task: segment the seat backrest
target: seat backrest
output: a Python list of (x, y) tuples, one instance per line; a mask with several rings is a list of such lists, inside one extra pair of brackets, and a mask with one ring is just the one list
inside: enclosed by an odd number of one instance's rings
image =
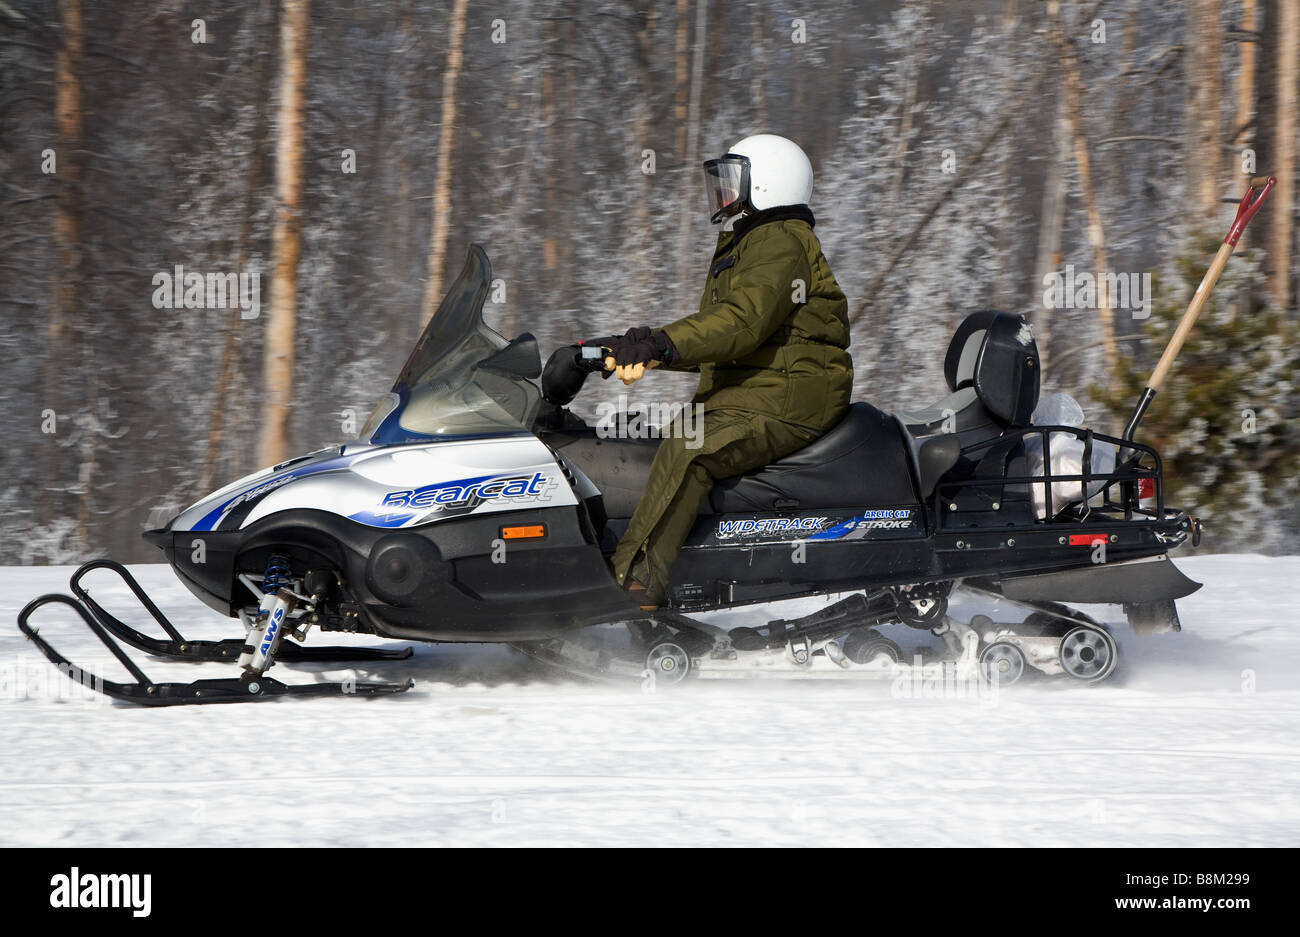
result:
[(965, 387), (972, 387), (984, 408), (996, 418), (1011, 426), (1028, 426), (1038, 400), (1040, 385), (1040, 362), (1032, 331), (1025, 317), (991, 310), (973, 312), (958, 326), (945, 357), (944, 372), (949, 389), (954, 393)]

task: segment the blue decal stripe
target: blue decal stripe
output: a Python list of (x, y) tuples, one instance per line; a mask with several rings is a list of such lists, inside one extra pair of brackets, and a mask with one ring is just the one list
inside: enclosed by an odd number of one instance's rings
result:
[(345, 468), (363, 453), (358, 453), (353, 455), (337, 457), (309, 466), (293, 470), (264, 479), (260, 479), (242, 490), (215, 508), (202, 518), (190, 529), (194, 531), (211, 531), (231, 505), (251, 492), (268, 485), (281, 485), (291, 480), (327, 471)]
[(349, 516), (349, 519), (357, 521), (368, 526), (389, 528), (398, 527), (417, 516), (413, 513), (399, 514), (380, 514), (370, 511), (362, 511)]
[(860, 517), (854, 517), (839, 523), (825, 530), (805, 538), (809, 540), (831, 540), (838, 539), (853, 530)]

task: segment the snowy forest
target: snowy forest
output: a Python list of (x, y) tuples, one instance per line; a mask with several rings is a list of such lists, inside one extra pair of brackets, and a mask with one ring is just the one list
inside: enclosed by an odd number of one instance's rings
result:
[[(1300, 551), (1300, 285), (1296, 223), (1300, 0), (331, 0), (146, 0), (0, 0), (0, 385), (6, 441), (0, 452), (0, 564), (71, 563), (106, 554), (128, 562), (161, 560), (138, 536), (211, 490), (270, 463), (355, 436), (475, 242), (486, 246), (497, 282), (485, 316), (506, 337), (533, 331), (544, 354), (573, 340), (667, 322), (695, 309), (714, 241), (699, 165), (753, 132), (781, 133), (801, 143), (814, 164), (816, 233), (851, 307), (856, 396), (886, 409), (927, 404), (943, 396), (942, 358), (956, 323), (978, 308), (1026, 313), (1043, 357), (1043, 391), (1075, 395), (1098, 431), (1118, 432), (1255, 175), (1280, 180), (1236, 252), (1139, 435), (1164, 453), (1169, 501), (1202, 517), (1206, 551)], [(1126, 275), (1146, 302), (1059, 309), (1044, 298), (1054, 274)], [(186, 271), (230, 277), (224, 302), (189, 304), (167, 285)], [(687, 376), (654, 374), (630, 396), (685, 400), (692, 390)], [(580, 410), (626, 389), (592, 381)]]

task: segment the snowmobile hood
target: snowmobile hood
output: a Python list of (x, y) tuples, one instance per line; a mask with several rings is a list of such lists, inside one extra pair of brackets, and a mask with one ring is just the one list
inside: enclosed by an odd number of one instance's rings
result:
[(470, 514), (576, 504), (578, 499), (551, 451), (533, 435), (510, 435), (387, 446), (353, 445), (332, 448), (250, 475), (189, 507), (169, 524), (168, 531), (220, 531), (240, 529), (277, 512), (298, 509), (315, 510), (335, 514), (366, 526), (390, 528), (409, 527)]
[(351, 456), (371, 447), (347, 447), (339, 445), (319, 450), (249, 474), (204, 497), (184, 510), (169, 523), (167, 529), (180, 530), (215, 530), (222, 519), (241, 504), (250, 504), (265, 494), (297, 478), (346, 466), (351, 459), (344, 457), (345, 448)]

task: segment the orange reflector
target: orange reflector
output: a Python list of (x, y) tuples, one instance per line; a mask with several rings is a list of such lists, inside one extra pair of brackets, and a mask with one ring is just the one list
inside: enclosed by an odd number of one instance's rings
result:
[(1075, 546), (1080, 545), (1089, 546), (1100, 542), (1102, 543), (1107, 542), (1108, 538), (1106, 534), (1080, 534), (1069, 536), (1069, 545)]
[(503, 539), (533, 539), (545, 537), (545, 525), (534, 525), (532, 526), (519, 526), (505, 527), (501, 528), (501, 535)]

